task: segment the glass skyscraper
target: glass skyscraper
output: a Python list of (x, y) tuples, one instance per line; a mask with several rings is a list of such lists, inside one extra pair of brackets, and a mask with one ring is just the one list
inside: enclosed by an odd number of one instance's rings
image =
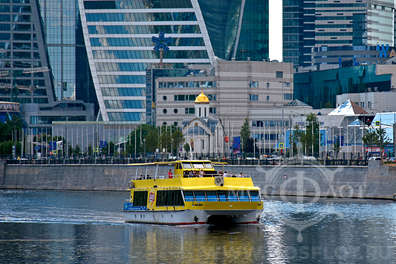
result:
[(53, 90), (53, 86), (45, 43), (43, 36), (42, 27), (40, 22), (39, 7), (37, 2), (33, 0), (0, 0), (0, 101), (14, 101), (22, 103), (30, 103), (47, 104), (55, 101)]
[[(106, 1), (90, 0), (78, 0), (82, 25), (90, 68), (100, 109), (101, 119), (105, 121), (115, 121), (146, 122), (146, 70), (150, 68), (162, 67), (167, 68), (178, 68), (190, 64), (214, 64), (215, 56), (223, 59), (250, 60), (262, 60), (268, 58), (268, 0), (239, 0), (221, 1), (199, 0), (110, 0)], [(163, 65), (157, 65), (160, 61), (160, 52), (154, 51), (152, 37), (158, 37), (160, 32), (164, 33), (165, 37), (169, 37), (169, 51), (164, 52)]]
[(58, 100), (65, 99), (80, 99), (89, 102), (95, 102), (95, 95), (92, 91), (93, 87), (88, 64), (82, 32), (78, 4), (78, 0), (38, 0), (40, 6), (41, 20), (43, 24), (43, 30), (48, 52), (50, 65), (53, 72), (55, 93)]
[(379, 44), (387, 44), (394, 47), (394, 19), (395, 5), (394, 0), (385, 0), (381, 1), (375, 0), (326, 1), (311, 0), (283, 0), (283, 53), (285, 62), (292, 62), (296, 65), (303, 66), (308, 66), (312, 64), (312, 50), (315, 48), (343, 46), (375, 46)]

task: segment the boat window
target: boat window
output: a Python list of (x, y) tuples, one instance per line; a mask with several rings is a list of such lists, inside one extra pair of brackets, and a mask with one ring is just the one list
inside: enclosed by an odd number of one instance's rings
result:
[(206, 201), (206, 199), (205, 192), (203, 191), (194, 191), (195, 200), (198, 201)]
[(182, 163), (183, 165), (183, 169), (191, 169), (192, 168), (190, 163)]
[(133, 195), (133, 206), (147, 206), (147, 191), (135, 191)]
[(166, 190), (162, 191), (157, 191), (157, 196), (156, 205), (159, 206), (182, 206), (185, 204), (184, 203), (181, 192), (180, 190)]
[(237, 191), (238, 196), (240, 201), (250, 201), (248, 191), (242, 190), (244, 191)]
[(207, 202), (208, 201), (218, 201), (217, 192), (215, 191), (206, 191)]
[(250, 191), (249, 194), (250, 192), (250, 197), (252, 201), (260, 201), (259, 192), (257, 191)]
[(193, 191), (184, 191), (184, 197), (185, 201), (194, 201), (194, 195)]
[(228, 191), (228, 200), (231, 201), (238, 201), (237, 191)]
[(228, 192), (226, 191), (217, 191), (217, 194), (220, 201), (227, 201), (228, 199)]
[(202, 163), (193, 163), (193, 167), (196, 169), (203, 169), (204, 167)]
[(204, 168), (207, 169), (212, 169), (213, 167), (211, 163), (204, 163)]

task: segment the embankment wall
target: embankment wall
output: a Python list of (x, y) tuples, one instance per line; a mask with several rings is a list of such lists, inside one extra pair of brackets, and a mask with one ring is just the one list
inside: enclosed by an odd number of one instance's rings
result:
[[(228, 174), (242, 174), (252, 176), (255, 185), (260, 186), (264, 195), (305, 196), (322, 197), (371, 198), (392, 199), (396, 193), (396, 167), (391, 167), (384, 165), (379, 161), (369, 162), (369, 167), (348, 167), (336, 166), (332, 167), (314, 166), (243, 166), (229, 165), (217, 170), (226, 170)], [(0, 161), (0, 189), (40, 189), (63, 190), (103, 190), (120, 191), (127, 190), (129, 181), (137, 175), (155, 175), (155, 167), (132, 166), (120, 165), (8, 165)], [(161, 165), (158, 169), (158, 175), (166, 175), (170, 167)]]

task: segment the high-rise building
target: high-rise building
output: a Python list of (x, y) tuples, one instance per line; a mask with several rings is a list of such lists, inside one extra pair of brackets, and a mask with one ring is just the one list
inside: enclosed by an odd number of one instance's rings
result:
[(54, 101), (53, 85), (50, 73), (50, 68), (41, 25), (39, 11), (39, 7), (37, 1), (23, 0), (15, 1), (7, 0), (3, 0), (0, 5), (0, 101), (16, 101), (22, 103), (30, 103), (47, 104)]
[[(89, 62), (100, 110), (100, 118), (104, 121), (115, 121), (146, 122), (146, 70), (150, 68), (174, 68), (183, 67), (187, 64), (214, 64), (215, 56), (228, 60), (263, 60), (268, 58), (268, 0), (236, 0), (222, 1), (200, 0), (108, 0), (104, 1), (94, 0), (78, 0), (82, 25)], [(154, 51), (153, 37), (159, 37), (159, 42), (166, 42), (169, 51)], [(164, 63), (159, 65), (160, 61)]]
[(304, 1), (298, 0), (283, 0), (283, 61), (292, 63), (295, 65), (301, 65), (303, 62), (303, 47), (304, 19)]
[[(79, 65), (87, 65), (89, 61), (82, 56), (85, 51), (82, 40), (82, 31), (76, 30), (78, 18), (76, 6), (77, 0), (48, 1), (44, 0), (0, 0), (0, 101), (20, 102), (21, 106), (21, 114), (30, 129), (29, 133), (39, 133), (48, 130), (53, 121), (85, 121), (94, 119), (94, 106), (77, 100), (61, 100), (66, 98), (71, 99), (76, 99), (75, 93), (79, 85), (83, 90), (89, 88), (89, 71), (87, 66), (84, 73)], [(77, 76), (84, 76), (80, 80)], [(80, 39), (76, 36), (81, 33)]]
[(90, 73), (84, 42), (78, 5), (78, 0), (38, 0), (39, 2), (44, 38), (46, 43), (49, 60), (54, 80), (54, 87), (57, 100), (68, 99), (79, 99), (88, 102), (95, 103), (96, 98)]
[(324, 47), (347, 46), (375, 46), (379, 44), (394, 46), (394, 22), (395, 4), (393, 0), (347, 0), (343, 1), (329, 0), (325, 1), (309, 0), (296, 1), (292, 0), (284, 0), (283, 4), (284, 16), (283, 35), (284, 33), (284, 61), (293, 63), (300, 66), (309, 66), (312, 62), (312, 50)]

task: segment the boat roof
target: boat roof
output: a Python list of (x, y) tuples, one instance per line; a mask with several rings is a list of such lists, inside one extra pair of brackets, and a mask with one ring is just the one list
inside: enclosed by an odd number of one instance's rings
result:
[(157, 162), (141, 163), (131, 163), (127, 165), (132, 166), (142, 166), (159, 165), (170, 165), (180, 163), (210, 163), (214, 165), (226, 165), (229, 163), (225, 162), (213, 162), (209, 160), (178, 160), (174, 161), (161, 161)]

